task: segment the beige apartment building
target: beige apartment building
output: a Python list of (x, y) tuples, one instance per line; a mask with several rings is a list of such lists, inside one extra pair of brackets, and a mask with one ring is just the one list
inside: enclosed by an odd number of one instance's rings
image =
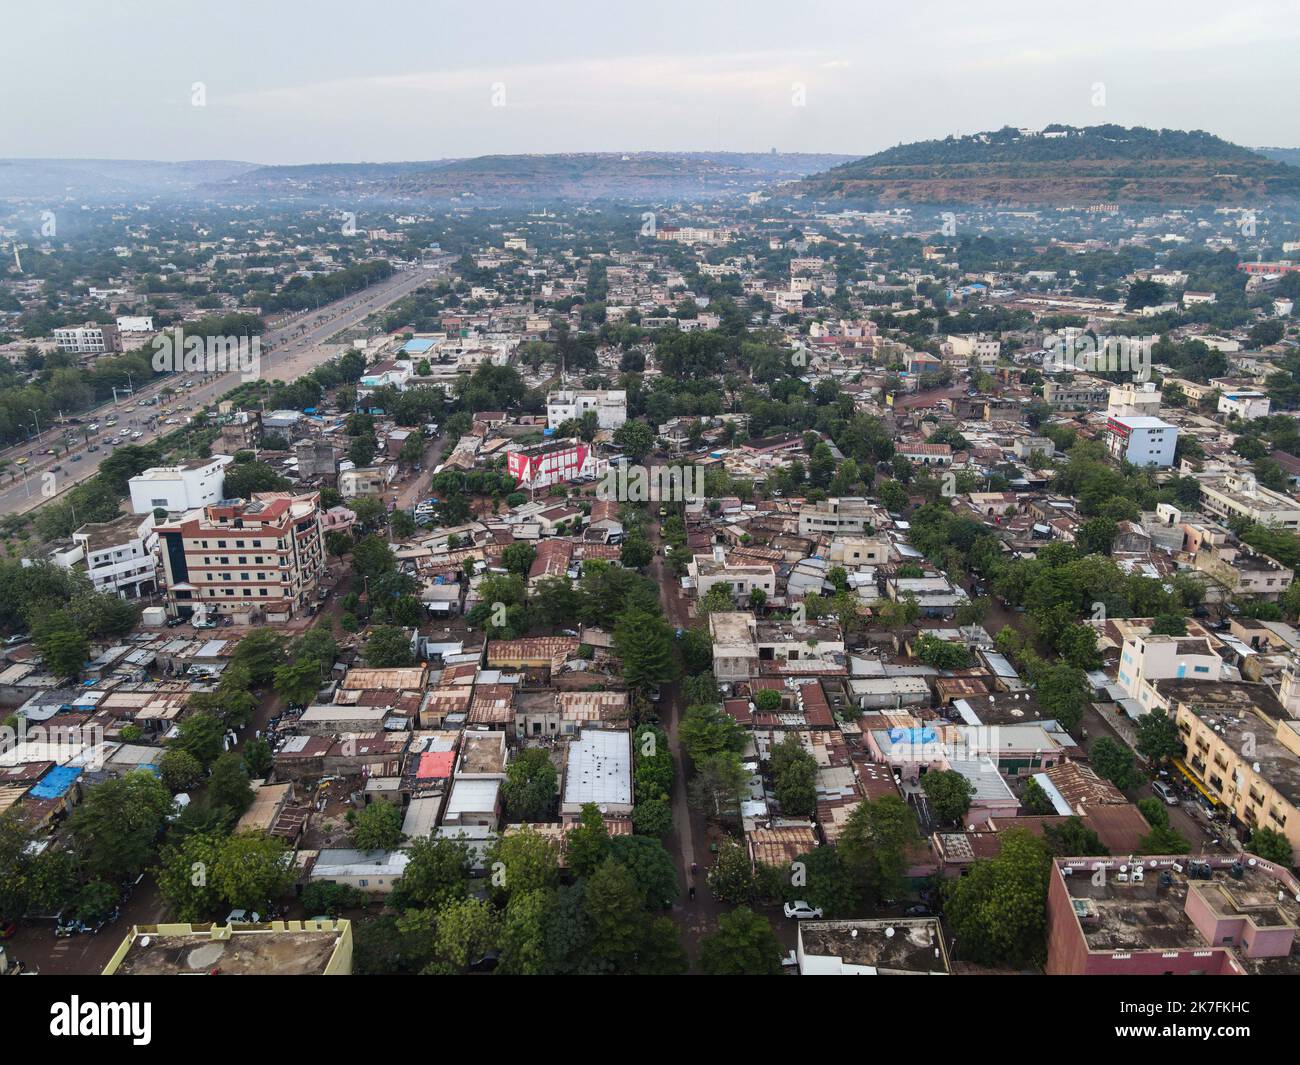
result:
[(157, 528), (169, 611), (176, 616), (192, 616), (197, 610), (212, 620), (213, 614), (227, 615), (242, 623), (286, 621), (311, 606), (325, 561), (319, 494), (260, 493), (252, 500), (223, 500)]

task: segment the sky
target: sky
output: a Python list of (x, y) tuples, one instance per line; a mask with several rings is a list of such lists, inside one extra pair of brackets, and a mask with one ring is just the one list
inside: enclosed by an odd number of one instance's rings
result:
[(268, 164), (410, 160), (567, 151), (703, 150), (828, 152), (859, 155), (908, 141), (1014, 126), (1118, 124), (1205, 130), (1249, 146), (1300, 146), (1300, 70), (1295, 0), (1092, 0), (1087, 3), (916, 0), (759, 0), (551, 1), (281, 0), (48, 0), (11, 3), (4, 9), (0, 59), (0, 157), (226, 159)]

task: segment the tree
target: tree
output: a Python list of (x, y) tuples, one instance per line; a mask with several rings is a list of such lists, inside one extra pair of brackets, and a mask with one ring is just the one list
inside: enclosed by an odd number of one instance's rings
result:
[(863, 890), (837, 847), (819, 846), (798, 858), (793, 869), (784, 875), (786, 880), (785, 897), (789, 900), (802, 899), (823, 910), (826, 917), (832, 919), (853, 916), (858, 913), (862, 904)]
[(232, 657), (233, 663), (246, 667), (252, 686), (260, 687), (272, 681), (275, 671), (285, 660), (284, 638), (273, 628), (256, 628), (239, 642)]
[(512, 893), (505, 907), (498, 941), (500, 954), (497, 972), (504, 975), (540, 975), (547, 971), (546, 935), (551, 916), (555, 909), (555, 892), (548, 890), (534, 890), (529, 892), (517, 891)]
[(662, 616), (645, 610), (631, 609), (620, 615), (616, 622), (613, 635), (614, 650), (622, 661), (623, 677), (629, 687), (643, 691), (671, 681), (676, 675), (676, 663), (672, 651), (672, 633)]
[(1140, 783), (1142, 778), (1135, 768), (1133, 754), (1107, 735), (1094, 741), (1089, 754), (1093, 767), (1098, 774), (1121, 790), (1127, 790), (1135, 787)]
[(437, 910), (434, 940), (434, 954), (442, 962), (456, 972), (464, 972), (475, 962), (495, 947), (499, 933), (498, 918), (490, 903), (477, 898), (463, 898), (448, 901)]
[(1056, 814), (1055, 806), (1044, 790), (1032, 776), (1026, 783), (1021, 795), (1021, 806), (1026, 814), (1036, 816)]
[(152, 773), (143, 770), (130, 772), (120, 778), (106, 781), (89, 788), (67, 821), (67, 834), (89, 877), (119, 882), (136, 876), (150, 863), (159, 834), (173, 806), (172, 797), (160, 779)]
[(247, 772), (241, 755), (232, 751), (219, 756), (213, 765), (208, 784), (208, 797), (214, 806), (230, 808), (237, 818), (253, 803), (253, 794)]
[(409, 859), (401, 877), (394, 883), (390, 898), (391, 904), (398, 909), (436, 909), (448, 901), (465, 897), (468, 891), (472, 863), (469, 846), (461, 839), (439, 838), (417, 838), (412, 840), (408, 851)]
[(320, 663), (310, 658), (298, 658), (278, 667), (274, 674), (275, 690), (289, 705), (306, 706), (315, 700), (317, 692), (323, 684), (323, 677)]
[(509, 832), (499, 837), (489, 849), (487, 858), (492, 883), (506, 896), (511, 898), (519, 894), (530, 894), (555, 887), (560, 879), (559, 849), (553, 841), (526, 824), (521, 830)]
[(172, 792), (186, 792), (204, 778), (204, 766), (188, 751), (177, 748), (164, 751), (159, 760), (158, 766), (162, 780)]
[(739, 755), (733, 751), (721, 751), (693, 759), (695, 772), (690, 784), (689, 797), (691, 804), (712, 821), (719, 822), (738, 815), (740, 798), (748, 784), (749, 774), (740, 761)]
[(1265, 827), (1256, 827), (1251, 834), (1245, 850), (1264, 860), (1289, 868), (1294, 864), (1291, 845), (1283, 834), (1273, 829)]
[(1184, 745), (1180, 731), (1175, 721), (1163, 709), (1155, 708), (1138, 719), (1136, 727), (1136, 738), (1135, 745), (1138, 752), (1153, 763), (1161, 764), (1181, 755)]
[(392, 626), (381, 625), (374, 627), (371, 631), (363, 652), (366, 663), (373, 668), (409, 667), (414, 664), (415, 659), (410, 647), (410, 639), (402, 629)]
[(226, 730), (220, 719), (211, 713), (205, 711), (191, 714), (179, 724), (177, 737), (169, 742), (169, 749), (181, 750), (191, 755), (203, 766), (210, 766), (222, 752), (224, 738)]
[(37, 622), (33, 629), (33, 643), (41, 654), (45, 666), (55, 677), (77, 679), (89, 656), (89, 642), (85, 633), (66, 611), (57, 611), (48, 617)]
[(610, 838), (599, 809), (594, 803), (583, 804), (578, 823), (566, 834), (566, 844), (569, 869), (577, 876), (590, 876), (610, 854)]
[(922, 776), (922, 786), (932, 811), (938, 821), (946, 823), (959, 823), (969, 809), (976, 788), (965, 776), (955, 770), (931, 771)]
[(255, 831), (233, 835), (224, 841), (212, 878), (213, 886), (223, 901), (232, 907), (264, 912), (275, 902), (291, 891), (296, 875), (287, 844), (281, 839)]
[(506, 547), (502, 553), (501, 560), (506, 570), (526, 579), (536, 558), (537, 551), (532, 545), (525, 542), (515, 542)]
[(680, 888), (673, 860), (659, 840), (639, 835), (619, 835), (610, 839), (610, 856), (630, 871), (644, 894), (644, 906), (649, 909), (666, 908), (680, 895)]
[(631, 569), (640, 569), (648, 564), (654, 558), (654, 548), (646, 538), (638, 532), (633, 531), (626, 536), (620, 548), (620, 563), (625, 567)]
[(633, 813), (633, 827), (635, 832), (640, 835), (663, 838), (671, 831), (673, 822), (672, 808), (667, 799), (656, 796), (643, 800), (638, 796)]
[(950, 881), (945, 886), (944, 920), (956, 938), (959, 956), (983, 964), (1018, 968), (1043, 961), (1045, 955), (1047, 895), (1050, 870), (1050, 855), (1046, 844), (1020, 828), (1002, 834), (1002, 849), (995, 858), (976, 861), (967, 875)]
[(225, 837), (220, 834), (195, 833), (186, 837), (178, 844), (171, 844), (163, 848), (157, 874), (159, 891), (178, 919), (186, 921), (201, 921), (215, 914), (223, 899), (213, 880), (213, 873), (221, 859), (222, 848)]
[(926, 664), (938, 670), (949, 671), (967, 668), (970, 664), (970, 655), (966, 648), (927, 634), (921, 636), (916, 643), (917, 657)]
[(773, 931), (767, 918), (753, 913), (748, 907), (741, 907), (719, 917), (717, 930), (700, 941), (700, 964), (705, 974), (722, 976), (739, 975), (781, 975), (783, 950)]
[(683, 747), (694, 762), (698, 764), (707, 757), (725, 752), (738, 753), (745, 749), (747, 738), (744, 729), (717, 704), (696, 704), (688, 706), (682, 717), (679, 727), (679, 738)]
[(773, 746), (770, 753), (770, 765), (774, 781), (774, 794), (784, 817), (810, 817), (815, 813), (817, 801), (816, 782), (817, 762), (805, 749), (797, 736), (792, 734), (780, 743)]
[(641, 463), (654, 445), (654, 433), (644, 422), (629, 420), (613, 432), (613, 443), (619, 447), (633, 462)]
[(11, 809), (0, 815), (0, 920), (17, 920), (27, 912), (31, 903), (32, 887), (33, 844), (36, 840), (34, 829)]
[(1169, 826), (1157, 826), (1138, 841), (1138, 852), (1148, 855), (1173, 855), (1190, 853), (1191, 845), (1185, 837)]
[(1108, 848), (1104, 846), (1094, 830), (1086, 826), (1079, 817), (1070, 817), (1062, 824), (1046, 824), (1043, 830), (1044, 839), (1053, 854), (1060, 857), (1081, 856), (1103, 856), (1109, 854)]
[(524, 749), (509, 767), (502, 791), (508, 818), (512, 821), (541, 821), (550, 816), (557, 792), (558, 774), (547, 749), (535, 747)]
[(782, 703), (782, 697), (780, 691), (765, 688), (758, 691), (754, 698), (756, 708), (765, 712), (774, 712), (780, 710)]
[(402, 830), (403, 818), (400, 808), (390, 802), (376, 801), (365, 806), (351, 815), (352, 841), (355, 848), (362, 851), (382, 850), (389, 851), (398, 847), (404, 838)]
[(852, 873), (861, 890), (876, 901), (898, 897), (902, 892), (909, 851), (921, 842), (914, 814), (900, 796), (887, 795), (858, 804), (851, 813), (841, 834), (838, 848), (846, 868)]

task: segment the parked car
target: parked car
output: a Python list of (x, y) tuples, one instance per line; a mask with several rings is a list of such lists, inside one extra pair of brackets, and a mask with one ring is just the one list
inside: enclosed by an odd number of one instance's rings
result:
[(1155, 794), (1162, 799), (1169, 805), (1174, 806), (1179, 805), (1179, 800), (1171, 785), (1161, 780), (1157, 780), (1152, 783), (1152, 789)]
[(14, 647), (28, 642), (30, 638), (27, 634), (20, 633), (8, 637), (5, 641), (5, 647)]
[(823, 917), (823, 908), (813, 908), (807, 901), (797, 900), (793, 902), (789, 902), (784, 905), (784, 913), (787, 918), (802, 919), (819, 919)]

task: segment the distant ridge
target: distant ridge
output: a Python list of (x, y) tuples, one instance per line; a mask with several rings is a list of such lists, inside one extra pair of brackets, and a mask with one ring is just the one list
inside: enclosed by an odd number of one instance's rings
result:
[(803, 179), (784, 191), (797, 196), (881, 204), (976, 204), (1021, 206), (1101, 203), (1166, 204), (1228, 203), (1300, 195), (1300, 170), (1205, 132), (1102, 125), (1089, 127), (1051, 125), (1037, 131), (1013, 128), (901, 145)]

